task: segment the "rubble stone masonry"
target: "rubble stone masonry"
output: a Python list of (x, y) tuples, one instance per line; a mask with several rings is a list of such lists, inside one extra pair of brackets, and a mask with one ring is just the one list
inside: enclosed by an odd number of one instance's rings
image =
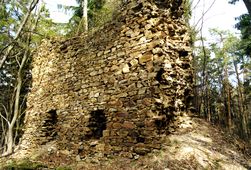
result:
[(163, 0), (148, 1), (142, 0), (128, 2), (115, 19), (91, 35), (74, 37), (66, 40), (53, 39), (44, 41), (33, 58), (32, 81), (32, 88), (28, 96), (28, 106), (25, 121), (25, 131), (20, 143), (20, 149), (28, 152), (51, 142), (56, 142), (57, 150), (70, 151), (74, 154), (83, 157), (87, 155), (101, 153), (105, 155), (116, 154), (129, 155), (133, 153), (140, 154), (145, 154), (154, 149), (161, 149), (162, 137), (174, 131), (179, 125), (182, 116), (188, 114), (192, 95), (192, 77), (190, 39), (187, 27), (183, 17), (183, 1), (171, 0), (167, 2)]

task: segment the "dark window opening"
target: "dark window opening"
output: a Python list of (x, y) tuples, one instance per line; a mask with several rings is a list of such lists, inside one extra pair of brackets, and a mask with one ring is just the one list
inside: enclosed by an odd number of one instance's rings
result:
[(170, 123), (173, 119), (174, 118), (174, 114), (173, 113), (175, 109), (173, 108), (175, 107), (169, 107), (167, 108), (162, 110), (159, 114), (160, 115), (163, 117), (160, 119), (155, 120), (154, 122), (158, 132), (158, 134), (163, 134), (169, 132), (166, 130), (168, 130)]
[[(182, 3), (182, 0), (176, 0), (175, 2), (174, 0), (171, 6), (171, 11), (173, 12), (178, 11)], [(176, 14), (177, 16), (177, 13)]]
[(136, 13), (136, 12), (140, 12), (143, 7), (143, 4), (141, 3), (139, 4), (135, 7), (131, 9)]
[(44, 135), (50, 142), (50, 140), (54, 140), (57, 136), (56, 126), (58, 121), (58, 117), (57, 113), (55, 109), (51, 109), (53, 110), (48, 111), (46, 114), (44, 121), (43, 128)]
[(163, 68), (159, 68), (161, 69), (157, 72), (156, 79), (159, 83), (160, 82), (163, 80), (162, 74), (163, 75), (165, 71), (164, 70)]
[(166, 129), (167, 125), (167, 122), (164, 120), (155, 120), (155, 124), (159, 132), (160, 131), (164, 129)]
[(137, 143), (144, 143), (145, 142), (145, 138), (141, 137), (143, 136), (138, 136), (136, 139)]
[(189, 52), (188, 54), (188, 51), (179, 51), (179, 57), (184, 57), (188, 56)]
[(169, 3), (165, 0), (156, 0), (154, 1), (157, 7), (162, 9), (165, 8), (169, 8), (170, 7), (170, 3)]
[(135, 130), (137, 131), (130, 131), (128, 135), (132, 137), (134, 139), (136, 139), (137, 143), (144, 143), (145, 141), (145, 140), (144, 136), (140, 133), (140, 130)]
[(191, 67), (189, 63), (183, 63), (182, 66), (183, 69), (189, 69)]
[(154, 122), (157, 129), (157, 133), (160, 134), (169, 134), (169, 130), (168, 132), (170, 121), (166, 120), (167, 119), (163, 119), (161, 120), (155, 120), (155, 122)]
[(103, 130), (107, 129), (106, 128), (107, 118), (106, 120), (105, 114), (103, 110), (95, 110), (97, 111), (92, 111), (90, 114), (89, 124), (88, 127), (90, 128), (91, 132), (91, 134), (87, 136), (90, 138), (93, 138), (98, 139), (102, 137), (103, 135)]

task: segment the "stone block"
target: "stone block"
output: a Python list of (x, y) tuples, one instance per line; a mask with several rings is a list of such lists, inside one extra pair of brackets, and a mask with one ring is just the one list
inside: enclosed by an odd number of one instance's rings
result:
[(150, 52), (146, 52), (148, 53), (144, 53), (139, 59), (139, 63), (141, 64), (144, 64), (145, 63), (153, 60), (153, 54)]
[(134, 123), (126, 121), (125, 121), (122, 126), (124, 127), (122, 128), (129, 129), (134, 129), (136, 126), (135, 127)]
[(112, 127), (115, 129), (119, 129), (122, 128), (123, 125), (120, 123), (113, 123)]

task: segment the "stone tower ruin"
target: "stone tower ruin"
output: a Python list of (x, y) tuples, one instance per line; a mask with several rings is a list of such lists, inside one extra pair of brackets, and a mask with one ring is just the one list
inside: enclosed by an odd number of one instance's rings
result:
[(115, 19), (91, 35), (74, 37), (66, 40), (57, 39), (44, 41), (33, 58), (32, 81), (32, 88), (28, 97), (28, 106), (25, 121), (25, 130), (20, 143), (20, 148), (27, 153), (46, 144), (54, 142), (57, 150), (67, 150), (84, 157), (89, 154), (97, 153), (110, 154), (123, 154), (128, 155), (132, 153), (145, 154), (154, 149), (160, 149), (163, 136), (173, 131), (178, 126), (180, 118), (188, 113), (192, 96), (191, 92), (192, 76), (190, 48), (188, 29), (183, 17), (183, 0), (172, 0), (168, 1), (160, 0), (131, 0), (125, 5)]

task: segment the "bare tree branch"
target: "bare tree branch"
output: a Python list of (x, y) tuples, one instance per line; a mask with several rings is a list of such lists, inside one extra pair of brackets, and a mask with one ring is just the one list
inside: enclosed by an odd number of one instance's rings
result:
[[(202, 0), (198, 0), (197, 2), (191, 10), (192, 11), (197, 8), (197, 7), (201, 1)], [(193, 3), (195, 1), (190, 2)]]
[[(25, 16), (24, 19), (21, 24), (13, 40), (14, 41), (16, 41), (19, 37), (23, 29), (29, 18), (31, 13), (36, 6), (39, 1), (40, 0), (32, 0), (32, 1), (29, 6), (28, 11)], [(12, 45), (8, 46), (8, 47), (5, 54), (3, 56), (0, 62), (0, 69), (2, 68), (4, 63), (12, 50), (13, 50), (14, 46), (15, 45)]]
[(1, 112), (0, 111), (0, 115), (8, 124), (9, 126), (10, 124), (10, 122), (3, 116)]
[[(8, 124), (9, 126), (10, 124), (9, 120), (8, 120), (3, 116), (1, 112), (0, 111), (0, 115)], [(1, 102), (2, 107), (3, 107), (6, 114), (7, 116), (8, 113), (6, 108)]]
[[(210, 5), (207, 10), (203, 11), (205, 10), (203, 9), (202, 15), (198, 20), (196, 24), (195, 23), (194, 28), (196, 28), (200, 22), (204, 19), (205, 16), (210, 10), (213, 6), (215, 4), (216, 0), (214, 0)], [(200, 29), (199, 28), (199, 30), (200, 30)]]

